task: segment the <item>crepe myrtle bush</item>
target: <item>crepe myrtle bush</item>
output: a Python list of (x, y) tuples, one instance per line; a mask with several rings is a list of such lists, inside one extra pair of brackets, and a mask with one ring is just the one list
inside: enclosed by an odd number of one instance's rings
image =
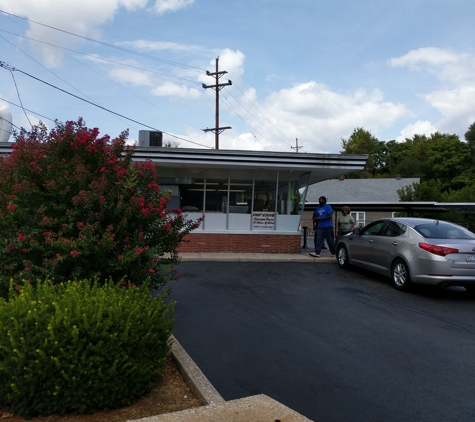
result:
[(173, 325), (173, 312), (174, 302), (165, 303), (165, 294), (153, 296), (146, 282), (138, 287), (124, 281), (119, 283), (105, 282), (100, 284), (95, 280), (83, 280), (54, 284), (47, 280), (38, 282), (36, 286), (26, 283), (19, 285), (10, 284), (9, 300), (0, 298), (0, 404), (3, 408), (28, 418), (33, 416), (69, 413), (91, 413), (129, 405), (156, 385), (162, 373), (170, 347), (168, 341)]
[(127, 130), (111, 141), (108, 135), (100, 137), (98, 128), (87, 128), (80, 117), (77, 121), (57, 122), (51, 132), (41, 123), (28, 132), (23, 130), (16, 134), (12, 154), (0, 161), (0, 283), (4, 295), (11, 278), (16, 282), (24, 279), (32, 282), (49, 277), (53, 282), (96, 277), (100, 280), (124, 280), (139, 285), (150, 276), (150, 288), (158, 288), (178, 277), (172, 266), (178, 262), (177, 247), (186, 235), (201, 223), (186, 219), (179, 209), (167, 210), (170, 193), (161, 191), (157, 181), (157, 167), (150, 162), (132, 162), (134, 148), (126, 144)]

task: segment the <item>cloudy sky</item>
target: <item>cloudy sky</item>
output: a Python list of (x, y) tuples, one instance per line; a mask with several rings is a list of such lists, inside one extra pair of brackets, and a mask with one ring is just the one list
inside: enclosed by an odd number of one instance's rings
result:
[[(229, 72), (220, 78), (220, 83), (233, 82), (220, 91), (220, 126), (232, 126), (220, 135), (220, 149), (241, 149), (291, 152), (298, 138), (300, 152), (337, 153), (341, 151), (341, 138), (347, 138), (357, 126), (369, 130), (379, 139), (385, 141), (438, 131), (463, 135), (475, 118), (475, 0), (469, 0), (306, 0), (102, 0), (0, 0), (0, 60), (8, 68), (0, 68), (0, 109), (9, 108), (14, 125), (27, 128), (41, 120), (51, 128), (54, 120), (75, 120), (81, 115), (89, 126), (99, 127), (101, 133), (115, 136), (128, 127), (131, 141), (138, 139), (138, 131), (150, 127), (163, 131), (165, 140), (178, 142), (180, 147), (215, 148), (214, 134), (202, 131), (215, 126), (215, 91), (201, 87), (216, 81), (205, 72), (215, 72), (215, 60), (219, 56), (219, 70)], [(112, 115), (105, 108), (123, 116)]]

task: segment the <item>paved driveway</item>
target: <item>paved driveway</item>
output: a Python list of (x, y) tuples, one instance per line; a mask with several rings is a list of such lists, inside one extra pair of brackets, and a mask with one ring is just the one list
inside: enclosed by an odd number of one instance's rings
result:
[(172, 298), (177, 301), (174, 334), (221, 395), (227, 400), (263, 393), (279, 401), (309, 418), (318, 421), (475, 421), (475, 299), (462, 288), (444, 289), (417, 289), (413, 294), (395, 291), (386, 279), (361, 271), (343, 271), (332, 263), (300, 263), (184, 262), (177, 268), (185, 277), (173, 286)]

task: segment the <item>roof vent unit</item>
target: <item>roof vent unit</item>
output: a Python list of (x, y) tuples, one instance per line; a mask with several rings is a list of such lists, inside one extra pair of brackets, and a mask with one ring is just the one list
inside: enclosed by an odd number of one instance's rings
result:
[(162, 147), (163, 145), (163, 133), (160, 131), (153, 131), (139, 130), (139, 146), (154, 147), (159, 146), (157, 147)]

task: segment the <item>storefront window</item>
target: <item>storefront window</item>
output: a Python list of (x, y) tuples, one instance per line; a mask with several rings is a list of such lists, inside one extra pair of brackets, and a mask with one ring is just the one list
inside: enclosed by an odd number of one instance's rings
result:
[(191, 169), (164, 169), (159, 177), (159, 182), (163, 189), (168, 189), (174, 193), (169, 207), (181, 208), (190, 218), (195, 219), (204, 216), (204, 220), (199, 230), (213, 231), (298, 231), (309, 178), (309, 173), (290, 171), (253, 170), (205, 169)]

